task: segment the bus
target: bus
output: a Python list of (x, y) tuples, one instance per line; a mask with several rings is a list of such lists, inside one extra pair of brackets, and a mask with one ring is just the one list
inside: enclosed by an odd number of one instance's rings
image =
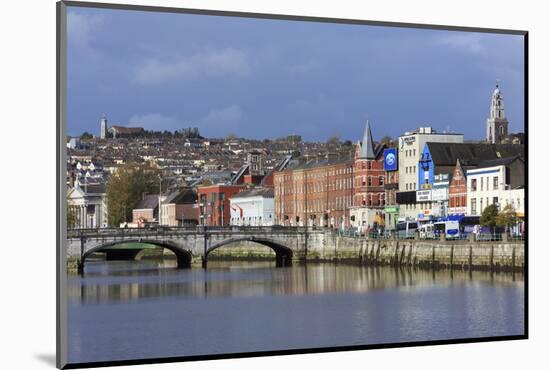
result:
[(418, 223), (415, 221), (401, 221), (403, 222), (398, 222), (396, 226), (396, 231), (397, 237), (401, 239), (414, 238), (418, 230)]

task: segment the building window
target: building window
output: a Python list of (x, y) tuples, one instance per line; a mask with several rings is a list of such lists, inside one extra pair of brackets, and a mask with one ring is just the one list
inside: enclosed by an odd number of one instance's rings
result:
[(480, 198), (480, 212), (483, 212), (483, 198)]
[(477, 214), (476, 206), (477, 202), (477, 199), (476, 198), (472, 198), (471, 201), (471, 212), (473, 215)]
[(368, 176), (368, 186), (372, 186), (372, 177), (370, 176)]
[(382, 187), (384, 184), (384, 176), (380, 176), (379, 178), (379, 182)]
[(471, 179), (471, 191), (477, 191), (477, 179)]
[(494, 177), (493, 178), (493, 190), (497, 190), (498, 188), (498, 177), (496, 176)]
[(483, 190), (484, 181), (483, 183), (483, 177), (481, 177), (480, 180), (480, 190)]
[(498, 197), (493, 197), (493, 203), (495, 206), (498, 202)]

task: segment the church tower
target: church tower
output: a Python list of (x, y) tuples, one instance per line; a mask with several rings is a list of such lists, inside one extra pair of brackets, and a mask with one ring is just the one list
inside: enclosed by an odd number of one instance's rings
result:
[(107, 120), (105, 116), (105, 114), (103, 114), (101, 120), (100, 138), (103, 139), (107, 138), (106, 137), (107, 131)]
[(497, 80), (496, 87), (492, 95), (489, 118), (487, 120), (487, 142), (494, 144), (497, 143), (501, 143), (508, 135), (508, 121), (504, 113), (504, 105), (503, 96), (499, 88), (499, 81)]

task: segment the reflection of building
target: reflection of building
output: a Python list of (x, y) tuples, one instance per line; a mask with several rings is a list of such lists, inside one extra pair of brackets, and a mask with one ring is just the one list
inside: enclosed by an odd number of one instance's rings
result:
[(494, 203), (501, 211), (506, 205), (511, 205), (519, 217), (523, 217), (524, 213), (524, 196), (525, 176), (524, 161), (519, 157), (511, 157), (495, 160), (485, 161), (475, 168), (467, 170), (467, 215), (481, 215), (485, 207)]
[(491, 99), (490, 114), (487, 123), (487, 143), (496, 144), (504, 142), (508, 135), (508, 121), (504, 113), (504, 107), (503, 96), (499, 88), (498, 81)]
[(367, 120), (363, 140), (358, 144), (354, 163), (353, 190), (353, 205), (350, 211), (351, 225), (362, 229), (367, 227), (380, 226), (384, 223), (383, 215), (385, 203), (385, 193), (384, 189), (385, 175), (383, 168), (383, 164), (384, 158), (383, 154), (384, 144), (375, 145), (373, 139), (369, 123)]
[(198, 192), (199, 210), (198, 222), (202, 225), (217, 226), (225, 226), (230, 224), (231, 213), (230, 210), (230, 198), (239, 192), (245, 189), (242, 185), (212, 185), (208, 186), (200, 186), (197, 191)]
[(275, 223), (293, 226), (303, 226), (308, 225), (338, 227), (349, 226), (349, 208), (352, 203), (353, 187), (352, 183), (353, 173), (353, 161), (350, 153), (341, 153), (340, 157), (335, 154), (330, 154), (300, 163), (296, 161), (290, 164), (282, 171), (274, 171), (275, 203)]
[[(430, 127), (422, 127), (413, 132), (405, 134), (399, 137), (398, 144), (399, 180), (399, 191), (396, 195), (397, 201), (399, 205), (399, 214), (400, 218), (416, 219), (419, 213), (424, 212), (420, 203), (416, 202), (416, 191), (420, 189), (418, 167), (422, 152), (426, 143), (463, 143), (463, 134), (451, 133), (437, 133)], [(450, 166), (454, 167), (455, 158)]]
[(196, 225), (198, 218), (198, 212), (197, 195), (195, 191), (191, 189), (181, 189), (168, 194), (161, 204), (161, 225), (171, 226)]
[(89, 228), (106, 227), (108, 220), (107, 199), (105, 189), (105, 184), (87, 184), (81, 185), (77, 182), (75, 187), (70, 189), (67, 194), (67, 205), (68, 203), (67, 214), (68, 228)]
[(274, 192), (273, 188), (257, 188), (259, 189), (246, 190), (233, 195), (230, 199), (231, 219), (230, 224), (233, 225), (256, 226), (273, 226), (275, 218), (274, 211)]

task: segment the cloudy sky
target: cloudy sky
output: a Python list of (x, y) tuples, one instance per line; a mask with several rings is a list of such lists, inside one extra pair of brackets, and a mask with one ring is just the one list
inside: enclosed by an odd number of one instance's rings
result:
[(298, 134), (309, 140), (324, 140), (333, 134), (345, 139), (357, 140), (361, 138), (365, 120), (369, 118), (375, 140), (387, 135), (394, 137), (420, 126), (429, 125), (440, 131), (447, 130), (464, 133), (467, 139), (484, 138), (490, 100), (496, 79), (500, 79), (511, 132), (523, 131), (524, 99), (523, 37), (519, 36), (290, 21), (100, 9), (68, 8), (68, 133), (76, 136), (85, 131), (98, 134), (101, 115), (105, 113), (110, 124), (144, 127), (153, 130), (173, 130), (185, 127), (198, 127), (205, 137), (225, 137), (229, 132), (243, 137), (264, 139)]

